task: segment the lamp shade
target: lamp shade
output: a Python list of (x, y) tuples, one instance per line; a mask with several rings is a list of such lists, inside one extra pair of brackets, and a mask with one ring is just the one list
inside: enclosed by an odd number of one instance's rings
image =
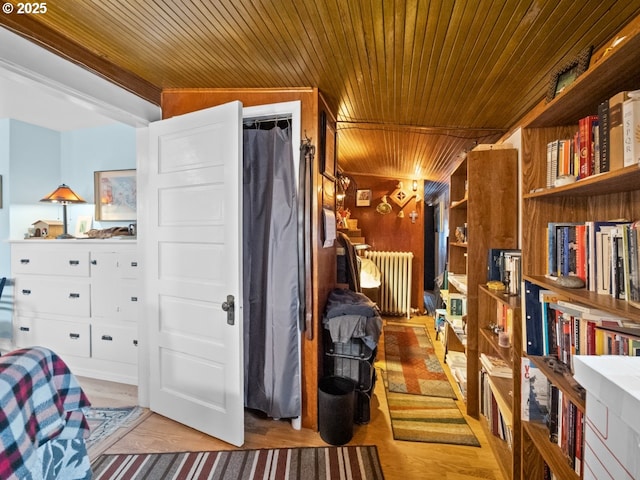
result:
[(62, 184), (56, 189), (52, 192), (40, 200), (41, 202), (64, 203), (62, 204), (75, 203), (85, 203), (87, 202), (74, 192), (66, 185)]

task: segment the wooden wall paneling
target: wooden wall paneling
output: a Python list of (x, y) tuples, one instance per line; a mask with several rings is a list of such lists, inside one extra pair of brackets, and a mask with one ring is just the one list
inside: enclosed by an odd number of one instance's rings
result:
[(162, 106), (163, 118), (166, 118), (226, 103), (230, 101), (239, 100), (246, 106), (253, 106), (265, 104), (301, 100), (301, 117), (302, 138), (309, 137), (316, 148), (316, 157), (313, 162), (312, 191), (317, 193), (312, 196), (311, 242), (313, 303), (311, 310), (313, 317), (313, 338), (303, 340), (302, 359), (302, 427), (318, 430), (317, 388), (320, 372), (321, 338), (318, 333), (322, 327), (322, 315), (329, 289), (335, 287), (335, 248), (323, 249), (320, 240), (321, 224), (321, 177), (318, 167), (319, 112), (319, 92), (317, 88), (279, 89), (207, 88), (167, 89), (162, 92)]
[[(403, 181), (406, 190), (412, 193), (411, 186), (412, 180), (363, 175), (354, 175), (344, 172), (353, 180), (355, 187), (351, 187), (345, 199), (345, 207), (351, 211), (351, 218), (358, 219), (358, 226), (371, 250), (380, 251), (408, 251), (414, 253), (412, 273), (412, 295), (411, 306), (418, 309), (422, 312), (424, 308), (424, 205), (423, 201), (416, 202), (415, 197), (408, 201), (401, 210), (388, 196), (387, 200), (392, 206), (392, 212), (383, 216), (376, 211), (376, 207), (381, 203), (383, 195), (389, 195), (396, 190), (399, 181)], [(355, 207), (355, 189), (372, 189), (371, 205), (367, 207)], [(418, 215), (414, 224), (411, 220), (410, 214), (414, 209)], [(404, 211), (404, 218), (397, 217), (400, 211)], [(417, 193), (421, 193), (421, 186)]]

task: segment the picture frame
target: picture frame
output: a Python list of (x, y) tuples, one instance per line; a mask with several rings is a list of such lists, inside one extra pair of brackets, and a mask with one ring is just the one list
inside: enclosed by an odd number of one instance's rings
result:
[(320, 142), (321, 146), (320, 153), (320, 161), (321, 173), (326, 177), (335, 182), (336, 178), (337, 163), (336, 160), (336, 132), (333, 126), (327, 120), (326, 112), (321, 112), (321, 121)]
[(567, 87), (573, 83), (577, 78), (589, 68), (593, 47), (593, 45), (582, 50), (575, 58), (558, 68), (551, 74), (546, 100), (549, 102), (562, 92)]
[(119, 170), (98, 171), (94, 172), (94, 183), (95, 217), (96, 221), (135, 221), (137, 218), (136, 206), (137, 198), (136, 175), (136, 169), (125, 169)]
[(90, 215), (80, 215), (76, 217), (75, 233), (74, 237), (79, 238), (87, 238), (87, 232), (91, 229), (93, 217)]
[(371, 205), (372, 190), (368, 189), (358, 189), (356, 193), (356, 207), (367, 207)]
[(336, 204), (335, 189), (335, 182), (329, 178), (323, 177), (322, 183), (323, 183), (322, 187), (323, 189), (322, 200), (323, 208), (329, 209), (335, 211)]

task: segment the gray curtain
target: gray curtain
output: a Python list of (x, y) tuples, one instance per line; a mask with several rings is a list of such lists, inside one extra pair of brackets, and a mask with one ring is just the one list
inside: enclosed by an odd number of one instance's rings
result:
[(244, 277), (243, 281), (244, 297), (245, 407), (259, 410), (274, 418), (293, 418), (301, 415), (298, 339), (298, 316), (299, 310), (297, 204), (290, 128), (281, 128), (275, 122), (256, 124), (244, 129), (244, 233)]

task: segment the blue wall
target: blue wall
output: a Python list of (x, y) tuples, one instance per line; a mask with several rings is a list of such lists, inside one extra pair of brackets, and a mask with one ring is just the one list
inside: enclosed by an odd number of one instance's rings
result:
[[(9, 119), (0, 119), (0, 173), (2, 177), (3, 207), (0, 211), (0, 276), (10, 277), (10, 240), (23, 239), (29, 227), (38, 220), (63, 220), (62, 207), (54, 204), (40, 203), (39, 200), (52, 191), (61, 183), (65, 183), (88, 203), (68, 206), (68, 231), (74, 234), (76, 219), (79, 215), (94, 216), (94, 171), (136, 168), (136, 128), (119, 124), (64, 132), (60, 132)], [(11, 338), (11, 286), (0, 297), (0, 338)], [(94, 228), (106, 228), (126, 223), (108, 222), (94, 223)]]

